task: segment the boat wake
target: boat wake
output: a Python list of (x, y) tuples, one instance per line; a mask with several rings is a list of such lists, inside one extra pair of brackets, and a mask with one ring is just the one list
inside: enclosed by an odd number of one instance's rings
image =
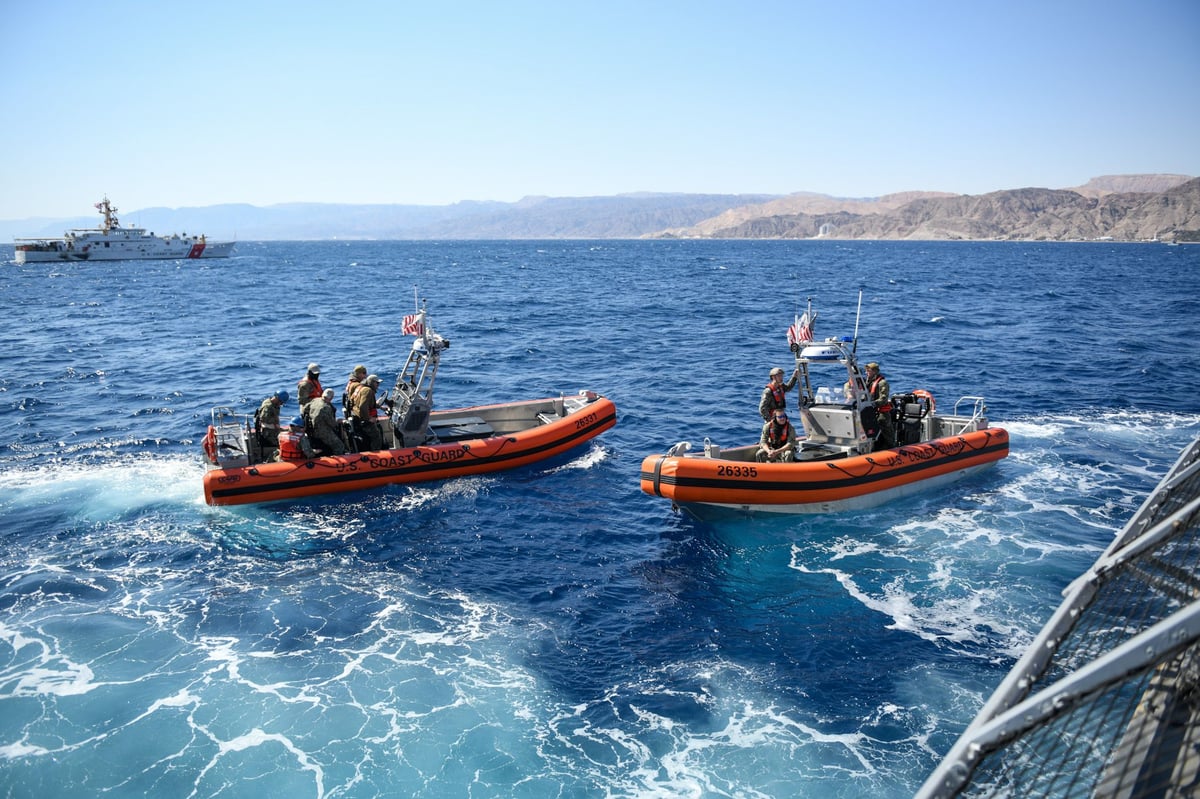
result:
[(203, 467), (192, 457), (139, 455), (99, 462), (61, 462), (0, 471), (0, 513), (8, 514), (34, 511), (69, 515), (79, 522), (106, 522), (138, 515), (151, 508), (163, 506), (204, 506), (203, 495), (197, 483)]
[(552, 474), (570, 471), (591, 469), (608, 459), (610, 452), (601, 444), (595, 444), (579, 457), (566, 463), (547, 470), (547, 474)]
[(908, 502), (910, 513), (865, 513), (808, 527), (791, 545), (789, 568), (801, 574), (830, 581), (840, 587), (842, 598), (866, 610), (865, 625), (874, 614), (885, 629), (904, 632), (943, 648), (954, 655), (987, 660), (1019, 657), (1044, 619), (1010, 588), (1015, 583), (1037, 583), (1049, 595), (1054, 595), (1096, 558), (1143, 500), (1146, 485), (1160, 472), (1142, 456), (1177, 426), (1197, 428), (1200, 418), (1166, 414), (1126, 414), (1118, 425), (1112, 415), (1062, 415), (1005, 423), (1012, 436), (1012, 456), (986, 477), (971, 483), (965, 495), (960, 485)]

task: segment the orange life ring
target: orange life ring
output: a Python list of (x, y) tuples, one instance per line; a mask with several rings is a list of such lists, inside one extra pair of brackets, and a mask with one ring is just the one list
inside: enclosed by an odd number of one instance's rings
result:
[(936, 408), (936, 402), (932, 394), (926, 390), (922, 389), (916, 389), (911, 393), (918, 398), (923, 398), (927, 401), (931, 414)]
[(204, 452), (208, 460), (213, 464), (217, 464), (217, 454), (215, 430), (213, 426), (209, 424), (207, 432), (203, 440), (203, 446)]

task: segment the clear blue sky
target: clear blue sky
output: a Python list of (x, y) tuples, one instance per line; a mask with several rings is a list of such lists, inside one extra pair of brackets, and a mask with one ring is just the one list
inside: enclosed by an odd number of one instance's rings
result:
[(1024, 186), (1070, 187), (1102, 174), (1165, 172), (1200, 175), (1200, 0), (874, 0), (769, 2), (688, 0), (363, 2), (0, 0), (1, 219), (89, 215), (104, 194), (125, 210), (241, 202), (262, 205), (290, 202), (445, 204), (463, 200), (515, 201), (526, 195), (591, 196), (640, 191), (786, 194), (802, 190), (856, 198), (919, 189), (975, 194)]

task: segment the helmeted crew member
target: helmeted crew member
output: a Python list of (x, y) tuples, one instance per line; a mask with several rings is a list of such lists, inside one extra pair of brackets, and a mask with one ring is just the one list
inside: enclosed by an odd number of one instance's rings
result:
[(760, 462), (790, 462), (794, 460), (797, 441), (795, 431), (783, 409), (773, 410), (772, 419), (765, 423), (762, 430), (759, 446), (756, 455), (756, 460)]
[(881, 374), (878, 362), (871, 362), (866, 365), (866, 378), (868, 394), (875, 406), (879, 427), (879, 435), (877, 439), (879, 449), (888, 449), (895, 446), (895, 433), (892, 415), (892, 407), (889, 381)]
[(311, 442), (318, 454), (331, 455), (341, 455), (345, 453), (345, 447), (339, 434), (339, 426), (333, 405), (334, 389), (325, 389), (321, 397), (315, 398), (302, 411), (306, 432), (309, 432)]
[(320, 365), (314, 362), (309, 364), (305, 376), (297, 384), (297, 397), (301, 410), (315, 398), (321, 396), (323, 390), (319, 380)]
[(779, 367), (773, 367), (769, 374), (769, 381), (764, 389), (760, 400), (759, 411), (764, 421), (770, 421), (775, 409), (785, 409), (786, 403), (786, 392), (795, 387), (799, 376), (799, 368), (795, 370), (791, 378), (785, 383), (783, 379), (784, 370)]
[(372, 374), (356, 387), (351, 397), (351, 416), (357, 431), (363, 442), (362, 451), (375, 451), (383, 448), (382, 433), (376, 420), (377, 401), (376, 391), (380, 383), (378, 376)]
[(291, 419), (287, 427), (281, 430), (278, 437), (279, 447), (279, 453), (278, 457), (280, 461), (302, 461), (314, 458), (315, 453), (305, 432), (303, 420), (299, 415)]
[(350, 399), (354, 390), (367, 378), (368, 374), (366, 367), (360, 364), (355, 366), (354, 369), (350, 375), (344, 391), (342, 399), (343, 415), (346, 418), (350, 418), (351, 414), (350, 409)]
[(270, 452), (276, 448), (280, 429), (280, 407), (287, 402), (289, 396), (286, 391), (281, 390), (263, 400), (255, 414), (256, 432), (259, 443), (263, 447), (265, 456), (269, 456)]

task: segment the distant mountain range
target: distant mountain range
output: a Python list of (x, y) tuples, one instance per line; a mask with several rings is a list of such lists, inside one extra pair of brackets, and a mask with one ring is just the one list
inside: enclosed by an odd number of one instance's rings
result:
[[(914, 191), (875, 198), (841, 198), (805, 192), (787, 195), (637, 194), (573, 198), (528, 197), (514, 203), (468, 201), (442, 206), (295, 203), (262, 207), (232, 204), (193, 208), (151, 208), (120, 214), (123, 225), (144, 227), (158, 233), (204, 233), (212, 240), (455, 239), (796, 238), (948, 240), (1200, 240), (1200, 180), (1187, 175), (1108, 175), (1070, 189), (1027, 188), (972, 195)], [(65, 229), (96, 227), (99, 219), (94, 217), (0, 221), (0, 239), (61, 236)]]

